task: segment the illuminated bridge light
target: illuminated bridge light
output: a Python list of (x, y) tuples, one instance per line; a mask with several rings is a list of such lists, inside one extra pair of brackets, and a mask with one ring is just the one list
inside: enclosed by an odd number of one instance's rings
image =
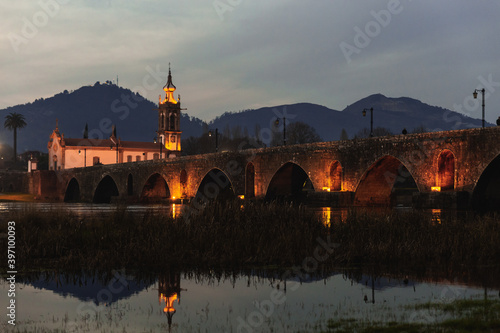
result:
[(435, 192), (439, 192), (441, 191), (441, 187), (439, 186), (434, 186), (436, 187), (431, 187), (431, 191)]
[(331, 188), (330, 190), (330, 187), (323, 187), (322, 190), (325, 191), (330, 192)]

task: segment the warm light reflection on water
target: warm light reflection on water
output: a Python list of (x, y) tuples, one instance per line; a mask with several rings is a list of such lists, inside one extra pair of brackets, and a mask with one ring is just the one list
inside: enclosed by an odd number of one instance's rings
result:
[(436, 224), (441, 224), (442, 220), (441, 222), (442, 214), (443, 214), (442, 209), (432, 209), (431, 214), (432, 212), (432, 222)]
[[(0, 202), (0, 216), (7, 216), (8, 219), (15, 212), (30, 211), (53, 212), (69, 212), (78, 217), (84, 219), (88, 217), (94, 217), (105, 218), (122, 209), (127, 212), (141, 216), (146, 213), (152, 213), (161, 214), (175, 218), (181, 216), (184, 210), (188, 209), (191, 207), (185, 204), (152, 204), (144, 205), (138, 204), (123, 206), (104, 204), (72, 203), (15, 202)], [(342, 223), (346, 221), (350, 213), (356, 212), (349, 208), (316, 207), (312, 206), (306, 208), (314, 212), (318, 215), (325, 226), (329, 226), (336, 223)], [(433, 223), (440, 224), (445, 213), (457, 213), (452, 211), (448, 212), (441, 209), (432, 209), (427, 211), (429, 212)], [(375, 213), (386, 214), (392, 210), (385, 208), (365, 208), (360, 211), (369, 211)], [(406, 208), (394, 207), (393, 211), (400, 211), (411, 210), (411, 208)], [(241, 209), (244, 209), (244, 205), (241, 205)]]
[(54, 203), (32, 202), (27, 203), (15, 202), (5, 202), (0, 204), (0, 216), (6, 216), (12, 219), (12, 214), (17, 213), (35, 211), (50, 213), (69, 212), (75, 216), (80, 218), (93, 217), (104, 218), (110, 216), (120, 210), (124, 210), (130, 213), (140, 215), (147, 213), (153, 213), (164, 214), (168, 216), (177, 217), (181, 215), (185, 205), (181, 204), (132, 205), (122, 206), (106, 204), (71, 203)]

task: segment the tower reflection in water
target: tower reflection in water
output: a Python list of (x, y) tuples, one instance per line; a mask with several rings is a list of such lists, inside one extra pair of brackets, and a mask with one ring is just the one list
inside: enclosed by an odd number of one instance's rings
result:
[(180, 285), (180, 273), (171, 272), (166, 274), (160, 275), (158, 280), (159, 305), (165, 304), (163, 311), (167, 317), (168, 321), (169, 331), (172, 324), (172, 318), (176, 311), (174, 307), (174, 302), (180, 303), (180, 294), (181, 290)]

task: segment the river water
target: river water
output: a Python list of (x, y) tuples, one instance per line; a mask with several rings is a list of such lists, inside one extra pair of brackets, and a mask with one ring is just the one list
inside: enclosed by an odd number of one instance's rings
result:
[[(272, 270), (219, 273), (212, 271), (197, 272), (189, 271), (167, 271), (160, 274), (147, 274), (122, 270), (117, 270), (106, 274), (83, 272), (74, 273), (49, 271), (33, 274), (17, 272), (15, 285), (16, 317), (16, 327), (11, 327), (4, 318), (0, 323), (1, 331), (33, 332), (37, 331), (92, 332), (277, 332), (320, 331), (325, 328), (329, 319), (352, 318), (379, 321), (416, 322), (428, 323), (437, 319), (426, 310), (414, 310), (407, 306), (430, 302), (439, 303), (448, 303), (458, 299), (479, 299), (487, 297), (497, 300), (500, 296), (498, 289), (462, 283), (461, 280), (419, 279), (403, 276), (396, 277), (384, 274), (373, 277), (354, 270), (322, 271), (300, 276)], [(98, 214), (103, 215), (112, 214), (116, 207), (108, 205), (70, 204), (54, 204), (36, 203), (35, 208), (43, 210), (69, 210), (83, 217)], [(182, 211), (182, 206), (137, 206), (127, 206), (130, 211), (140, 214), (153, 210), (174, 215)], [(16, 211), (30, 209), (34, 205), (0, 203), (0, 219), (1, 223)], [(316, 208), (326, 223), (345, 217), (346, 212), (327, 208)], [(0, 279), (0, 289), (2, 309), (8, 304), (7, 295), (11, 286), (5, 279)]]

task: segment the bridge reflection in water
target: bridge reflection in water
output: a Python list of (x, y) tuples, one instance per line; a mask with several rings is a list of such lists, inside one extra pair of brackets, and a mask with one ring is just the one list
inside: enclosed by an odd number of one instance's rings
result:
[[(186, 210), (193, 209), (192, 205), (186, 204), (156, 204), (128, 205), (124, 206), (104, 204), (72, 203), (46, 203), (34, 202), (30, 203), (14, 202), (5, 202), (0, 204), (0, 218), (3, 217), (7, 218), (12, 217), (12, 212), (30, 210), (44, 212), (55, 212), (60, 211), (71, 212), (73, 216), (81, 219), (90, 218), (97, 220), (102, 219), (104, 220), (117, 212), (117, 210), (124, 210), (141, 218), (146, 214), (152, 213), (175, 218), (181, 217)], [(313, 206), (304, 206), (307, 210), (315, 213), (322, 223), (328, 226), (332, 224), (345, 222), (350, 215), (362, 212), (381, 214), (385, 215), (393, 211), (398, 211), (413, 210), (409, 207), (396, 207), (392, 208), (378, 207), (336, 208), (338, 207)], [(461, 214), (455, 210), (433, 209), (426, 209), (434, 223), (440, 223), (444, 216)]]

